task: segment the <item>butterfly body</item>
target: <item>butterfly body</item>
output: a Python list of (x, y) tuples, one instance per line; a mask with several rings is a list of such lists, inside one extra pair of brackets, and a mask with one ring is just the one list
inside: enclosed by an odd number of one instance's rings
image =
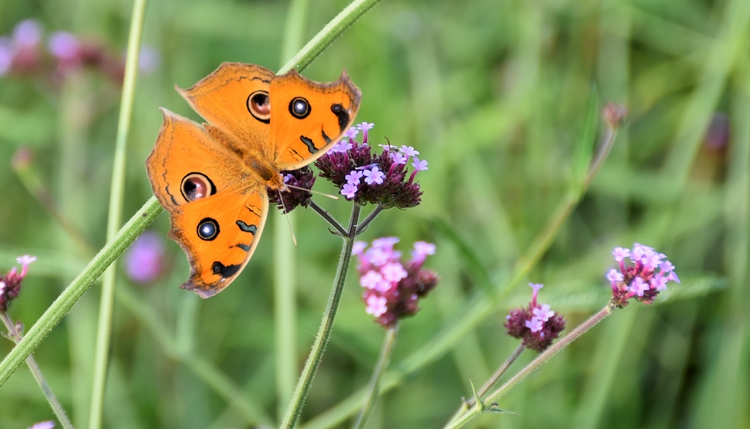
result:
[(344, 72), (336, 82), (321, 84), (306, 79), (293, 72), (280, 76), (260, 66), (237, 63), (224, 63), (215, 71), (188, 89), (178, 91), (208, 123), (199, 124), (162, 108), (164, 122), (152, 152), (145, 163), (154, 193), (171, 217), (172, 225), (169, 236), (182, 246), (192, 267), (190, 277), (182, 286), (206, 299), (227, 287), (245, 266), (257, 246), (268, 212), (267, 189), (286, 191), (281, 172), (303, 167), (321, 156), (337, 142), (352, 123), (359, 107), (360, 92)]

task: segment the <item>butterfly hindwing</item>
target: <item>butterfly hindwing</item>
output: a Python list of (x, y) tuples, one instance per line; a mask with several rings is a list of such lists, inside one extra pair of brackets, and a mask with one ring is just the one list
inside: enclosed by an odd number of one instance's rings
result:
[(169, 236), (179, 243), (188, 256), (191, 269), (190, 278), (181, 287), (195, 292), (203, 298), (209, 298), (227, 287), (242, 270), (256, 249), (265, 223), (268, 210), (268, 200), (265, 189), (261, 187), (251, 190), (225, 191), (204, 199), (197, 200), (187, 205), (180, 211), (172, 214), (172, 226)]
[(270, 84), (271, 110), (272, 118), (271, 122), (270, 139), (274, 149), (275, 160), (280, 170), (293, 170), (308, 164), (321, 156), (340, 139), (343, 134), (351, 125), (357, 113), (361, 97), (360, 91), (351, 81), (345, 72), (334, 82), (323, 84), (309, 80), (301, 76), (294, 70), (285, 75), (276, 77)]

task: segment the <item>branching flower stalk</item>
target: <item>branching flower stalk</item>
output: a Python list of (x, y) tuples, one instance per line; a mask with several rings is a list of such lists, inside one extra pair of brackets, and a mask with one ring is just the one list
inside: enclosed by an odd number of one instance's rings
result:
[[(7, 314), (8, 308), (12, 301), (17, 298), (20, 293), (23, 280), (28, 272), (28, 266), (36, 260), (36, 257), (25, 255), (17, 258), (17, 262), (23, 267), (19, 273), (15, 267), (7, 273), (0, 276), (0, 318), (7, 329), (8, 333), (7, 337), (17, 344), (22, 340), (21, 328), (19, 323), (18, 327)], [(73, 427), (61, 405), (43, 376), (40, 368), (33, 357), (30, 355), (25, 358), (27, 364), (44, 395), (64, 429), (72, 429)]]
[(393, 349), (395, 345), (398, 329), (398, 324), (387, 329), (378, 360), (374, 368), (367, 388), (368, 392), (362, 408), (353, 426), (353, 429), (359, 429), (363, 428), (367, 421), (378, 396), (379, 384), (381, 377), (385, 370), (388, 366)]
[[(281, 210), (288, 212), (300, 206), (310, 207), (332, 227), (331, 232), (342, 237), (344, 241), (333, 286), (324, 315), (310, 353), (293, 393), (282, 423), (281, 428), (292, 428), (296, 426), (306, 397), (329, 340), (353, 253), (361, 257), (364, 243), (355, 243), (354, 239), (365, 230), (359, 223), (361, 208), (372, 203), (375, 207), (365, 220), (369, 225), (385, 208), (396, 207), (404, 209), (420, 204), (421, 189), (414, 179), (417, 173), (427, 169), (427, 162), (417, 159), (418, 152), (407, 146), (397, 149), (387, 145), (381, 153), (374, 153), (368, 142), (368, 131), (375, 125), (365, 122), (347, 131), (345, 138), (315, 163), (320, 171), (319, 176), (334, 183), (353, 205), (352, 212), (346, 228), (324, 209), (312, 200), (312, 194), (308, 191), (314, 184), (316, 177), (309, 167), (283, 173), (285, 183), (291, 186), (288, 191), (281, 193), (269, 189), (269, 200)], [(387, 312), (386, 298), (382, 296), (373, 297), (381, 305), (374, 311), (367, 299), (368, 313), (375, 315), (381, 325), (391, 327), (399, 317), (416, 312), (416, 299), (405, 307), (401, 301), (393, 303), (400, 305)], [(389, 256), (397, 255), (391, 248), (399, 239), (386, 238), (379, 241), (383, 246), (373, 243), (373, 249)], [(419, 263), (414, 266), (414, 273), (422, 273), (419, 269), (429, 251), (423, 251), (419, 255)], [(408, 276), (402, 266), (403, 276), (394, 280), (396, 285)], [(411, 174), (407, 169), (408, 161), (414, 155)], [(361, 142), (354, 140), (361, 130), (363, 136)], [(422, 284), (414, 280), (413, 285)], [(416, 292), (403, 296), (409, 297)]]
[[(565, 325), (560, 316), (553, 314), (546, 304), (540, 306), (536, 302), (536, 295), (541, 285), (530, 284), (534, 290), (534, 297), (527, 311), (523, 309), (512, 310), (505, 325), (510, 335), (519, 338), (524, 337), (524, 346), (541, 351), (540, 355), (499, 388), (482, 400), (479, 393), (480, 403), (469, 406), (467, 411), (452, 419), (443, 429), (455, 429), (461, 427), (484, 412), (498, 412), (497, 401), (541, 365), (608, 316), (615, 310), (625, 308), (633, 300), (649, 305), (653, 303), (657, 296), (666, 289), (669, 282), (680, 283), (673, 264), (661, 253), (650, 247), (635, 243), (632, 249), (617, 247), (613, 250), (612, 254), (619, 269), (609, 269), (605, 278), (610, 282), (612, 297), (606, 306), (555, 344), (548, 348), (556, 326)], [(534, 335), (520, 331), (521, 322), (531, 314), (535, 315), (524, 323)], [(540, 336), (535, 335), (549, 329), (553, 330)], [(543, 325), (539, 325), (540, 317), (545, 319)]]

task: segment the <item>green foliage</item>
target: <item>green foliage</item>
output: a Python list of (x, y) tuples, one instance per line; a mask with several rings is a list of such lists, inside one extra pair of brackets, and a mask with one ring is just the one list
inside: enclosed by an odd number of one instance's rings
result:
[[(416, 316), (401, 322), (398, 341), (367, 429), (442, 427), (472, 390), (470, 380), (480, 386), (517, 346), (502, 330), (506, 310), (529, 299), (528, 281), (546, 284), (539, 299), (565, 314), (571, 328), (607, 303), (608, 291), (604, 273), (613, 265), (610, 249), (642, 242), (667, 254), (683, 280), (647, 308), (635, 302), (614, 314), (538, 370), (497, 404), (519, 415), (482, 415), (471, 427), (667, 428), (680, 426), (738, 428), (750, 422), (750, 336), (748, 272), (750, 169), (750, 80), (746, 46), (750, 24), (750, 4), (744, 0), (601, 0), (577, 1), (463, 0), (383, 0), (315, 59), (303, 74), (321, 81), (333, 80), (344, 67), (364, 93), (358, 121), (374, 122), (373, 144), (413, 145), (430, 164), (419, 177), (424, 194), (421, 206), (405, 211), (388, 210), (375, 220), (362, 239), (397, 234), (405, 244), (421, 239), (437, 243), (437, 255), (426, 262), (444, 278)], [(106, 428), (222, 428), (272, 424), (285, 404), (277, 404), (273, 282), (273, 234), (267, 233), (250, 263), (232, 287), (205, 302), (178, 288), (189, 272), (179, 246), (168, 241), (168, 271), (149, 286), (135, 286), (119, 270), (104, 420)], [(0, 77), (0, 184), (4, 190), (0, 212), (0, 269), (7, 270), (21, 253), (39, 256), (9, 314), (29, 329), (92, 257), (22, 184), (9, 165), (21, 144), (36, 152), (31, 166), (50, 193), (52, 204), (94, 251), (104, 246), (120, 88), (92, 69), (64, 81), (18, 76)], [(147, 7), (143, 42), (161, 52), (161, 65), (138, 79), (129, 141), (123, 217), (128, 220), (152, 194), (143, 165), (161, 124), (159, 105), (198, 120), (172, 86), (188, 87), (225, 61), (243, 61), (279, 69), (289, 2), (254, 1), (152, 0)], [(365, 312), (354, 277), (345, 288), (333, 333), (301, 417), (302, 428), (347, 427), (358, 410), (385, 332)], [(99, 296), (98, 284), (78, 301), (35, 351), (35, 358), (76, 427), (87, 427)], [(296, 369), (300, 370), (316, 332), (334, 274), (340, 242), (312, 211), (295, 212), (297, 293)], [(100, 41), (120, 56), (127, 41), (132, 2), (0, 2), (0, 35), (25, 18), (38, 18), (48, 31), (65, 30)], [(626, 104), (630, 113), (607, 160), (541, 256), (530, 259), (528, 273), (520, 262), (584, 175), (595, 137), (591, 121), (592, 87), (600, 104), (612, 101)], [(0, 428), (26, 427), (54, 416), (26, 368), (22, 367), (0, 389)], [(307, 42), (348, 3), (344, 1), (313, 1), (304, 21), (302, 42)], [(315, 198), (334, 215), (345, 220), (350, 204)], [(728, 119), (729, 139), (716, 138), (719, 113)], [(166, 236), (168, 218), (162, 214), (151, 227)], [(272, 212), (268, 228), (287, 228), (285, 219)], [(11, 352), (12, 342), (2, 341), (0, 357)], [(337, 192), (320, 180), (316, 190)], [(533, 359), (526, 351), (516, 366)]]

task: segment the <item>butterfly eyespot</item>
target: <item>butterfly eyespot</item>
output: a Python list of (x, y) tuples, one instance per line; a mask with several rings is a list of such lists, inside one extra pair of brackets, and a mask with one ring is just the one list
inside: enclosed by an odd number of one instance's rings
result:
[(336, 114), (340, 113), (343, 109), (343, 106), (340, 104), (333, 104), (331, 107), (332, 112)]
[(188, 173), (182, 180), (180, 187), (181, 194), (188, 202), (193, 201), (210, 196), (216, 193), (216, 189), (212, 181), (205, 175), (201, 173)]
[(214, 219), (210, 218), (203, 218), (199, 223), (197, 229), (197, 233), (199, 237), (203, 240), (207, 241), (211, 241), (217, 237), (220, 231), (218, 223)]
[(289, 110), (291, 114), (295, 117), (299, 119), (303, 119), (307, 117), (311, 112), (311, 108), (307, 100), (301, 97), (297, 97), (292, 99), (289, 105)]
[(270, 99), (267, 91), (259, 90), (251, 93), (246, 102), (248, 110), (255, 118), (261, 122), (266, 123), (270, 123), (270, 114), (271, 112)]

